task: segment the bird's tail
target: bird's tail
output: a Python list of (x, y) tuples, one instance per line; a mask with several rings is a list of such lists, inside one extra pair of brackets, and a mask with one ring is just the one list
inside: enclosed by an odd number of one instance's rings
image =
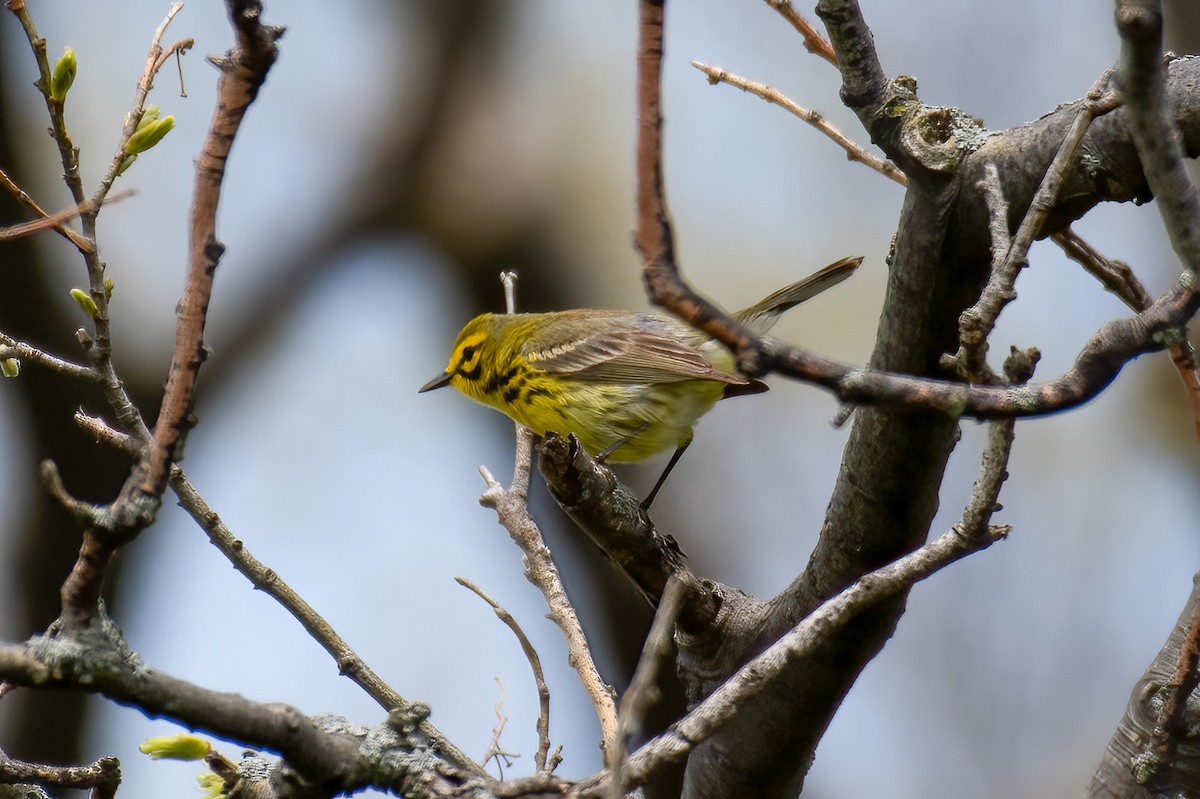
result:
[(734, 318), (757, 334), (762, 335), (769, 331), (782, 313), (841, 282), (850, 276), (863, 261), (863, 256), (854, 256), (841, 259), (806, 277), (777, 291), (755, 304), (734, 314)]

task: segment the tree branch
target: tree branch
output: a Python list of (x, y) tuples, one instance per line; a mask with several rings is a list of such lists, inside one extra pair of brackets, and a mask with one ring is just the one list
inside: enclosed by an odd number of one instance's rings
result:
[[(380, 677), (315, 609), (272, 569), (258, 560), (206, 502), (181, 468), (173, 464), (169, 483), (181, 506), (207, 535), (210, 542), (253, 587), (274, 599), (298, 621), (309, 635), (334, 659), (339, 672), (358, 685), (385, 710), (411, 713), (417, 704), (405, 699)], [(145, 450), (132, 436), (113, 430), (101, 419), (77, 412), (74, 421), (97, 441), (121, 449), (136, 459)], [(420, 731), (439, 753), (463, 772), (485, 773), (482, 768), (450, 741), (443, 733), (426, 720), (420, 724)]]
[(1118, 63), (1117, 82), (1130, 116), (1130, 130), (1147, 180), (1175, 251), (1194, 276), (1200, 277), (1200, 193), (1186, 168), (1180, 132), (1175, 122), (1167, 95), (1162, 56), (1162, 4), (1153, 0), (1118, 0), (1116, 15), (1117, 28), (1121, 36), (1121, 55)]
[(466, 774), (436, 756), (427, 739), (418, 733), (418, 723), (428, 715), (428, 707), (418, 707), (418, 714), (392, 713), (387, 727), (372, 730), (332, 717), (311, 718), (284, 704), (254, 702), (236, 694), (209, 690), (146, 667), (133, 655), (121, 652), (99, 635), (92, 635), (84, 647), (75, 642), (41, 636), (20, 645), (0, 644), (0, 679), (41, 689), (70, 688), (101, 694), (119, 703), (134, 706), (150, 717), (164, 717), (258, 749), (280, 753), (291, 769), (312, 784), (333, 792), (350, 792), (372, 786), (404, 794), (419, 783), (425, 790), (424, 796), (462, 796), (465, 782), (486, 789), (491, 780), (476, 773)]
[(102, 757), (90, 766), (55, 766), (31, 763), (13, 759), (0, 750), (0, 784), (9, 785), (24, 783), (33, 783), (54, 788), (90, 790), (90, 799), (113, 799), (122, 780), (118, 759), (114, 757)]
[[(261, 25), (262, 6), (253, 0), (230, 0), (229, 8), (239, 43), (225, 58), (213, 60), (220, 70), (216, 111), (197, 163), (197, 176), (191, 220), (189, 260), (185, 290), (179, 306), (176, 342), (161, 409), (148, 445), (111, 507), (98, 510), (86, 523), (80, 558), (61, 588), (65, 628), (88, 624), (96, 610), (102, 580), (112, 555), (155, 519), (168, 478), (170, 462), (178, 456), (193, 399), (193, 390), (198, 370), (204, 358), (203, 336), (216, 263), (222, 249), (215, 239), (216, 215), (226, 160), (248, 106), (254, 99), (276, 55), (275, 43), (283, 29)], [(90, 270), (93, 296), (106, 294), (97, 283), (103, 267)], [(158, 30), (147, 64), (158, 64), (157, 43), (167, 21)], [(102, 368), (101, 372), (117, 387), (121, 382)], [(136, 424), (130, 429), (145, 430), (135, 410)], [(94, 226), (95, 216), (85, 216), (85, 223)], [(111, 370), (105, 345), (103, 363)]]
[[(630, 756), (625, 771), (629, 786), (640, 785), (658, 768), (670, 762), (678, 762), (732, 719), (749, 699), (767, 687), (796, 660), (822, 646), (836, 629), (867, 608), (908, 588), (965, 556), (984, 549), (1007, 535), (1007, 526), (991, 528), (985, 524), (971, 529), (959, 524), (937, 539), (893, 563), (866, 575), (825, 603), (745, 665), (665, 733), (653, 739)], [(584, 795), (599, 795), (607, 786), (607, 774), (597, 785), (587, 785)], [(1002, 465), (997, 476), (1003, 473)]]
[(504, 527), (523, 554), (526, 578), (541, 591), (549, 610), (548, 617), (559, 627), (567, 642), (569, 658), (595, 708), (601, 729), (602, 747), (606, 754), (614, 751), (618, 727), (616, 707), (611, 687), (603, 680), (596, 667), (589, 643), (537, 524), (528, 510), (527, 497), (532, 460), (533, 433), (518, 423), (513, 487), (507, 490), (481, 465), (480, 470), (487, 487), (479, 503), (495, 510), (499, 523)]

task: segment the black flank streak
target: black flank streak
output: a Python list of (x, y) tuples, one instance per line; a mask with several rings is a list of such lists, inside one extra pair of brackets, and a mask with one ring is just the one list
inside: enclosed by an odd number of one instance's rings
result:
[[(509, 385), (517, 376), (518, 370), (514, 367), (505, 372), (493, 374), (488, 380), (483, 388), (486, 393), (493, 393), (504, 391), (505, 401), (511, 401), (508, 395), (516, 389), (508, 389)], [(472, 371), (478, 372), (478, 367)], [(513, 399), (517, 395), (513, 392)]]

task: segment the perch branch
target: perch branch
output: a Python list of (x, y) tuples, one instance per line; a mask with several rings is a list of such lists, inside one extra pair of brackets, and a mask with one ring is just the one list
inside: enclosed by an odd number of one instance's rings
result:
[(537, 524), (528, 510), (527, 493), (532, 465), (533, 432), (517, 424), (517, 439), (513, 486), (506, 490), (483, 465), (479, 470), (487, 487), (479, 503), (496, 511), (498, 520), (524, 555), (525, 577), (541, 591), (549, 609), (548, 616), (561, 630), (567, 642), (569, 662), (573, 665), (595, 708), (601, 728), (602, 745), (606, 753), (614, 750), (618, 727), (616, 710), (612, 689), (604, 682), (595, 665), (590, 646)]
[[(617, 713), (612, 689), (604, 681), (595, 665), (590, 646), (539, 528), (528, 508), (528, 493), (531, 479), (533, 444), (536, 434), (517, 422), (513, 475), (510, 488), (505, 489), (483, 465), (478, 468), (487, 488), (479, 500), (480, 504), (495, 511), (499, 522), (508, 532), (513, 541), (522, 552), (526, 578), (542, 593), (549, 610), (548, 617), (558, 626), (567, 642), (569, 662), (573, 665), (596, 710), (601, 730), (602, 748), (606, 753), (614, 751), (617, 733)], [(507, 313), (516, 313), (515, 289), (516, 273), (509, 271), (500, 276), (504, 288)]]

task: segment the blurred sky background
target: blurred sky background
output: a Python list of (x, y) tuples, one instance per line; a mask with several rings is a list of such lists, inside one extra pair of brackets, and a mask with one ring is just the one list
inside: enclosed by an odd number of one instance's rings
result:
[[(488, 747), (502, 680), (506, 749), (526, 754), (507, 774), (530, 770), (536, 702), (527, 664), (511, 634), (453, 576), (473, 579), (516, 616), (541, 652), (552, 692), (551, 736), (564, 746), (563, 775), (580, 776), (600, 767), (597, 724), (537, 593), (523, 578), (518, 554), (491, 511), (478, 507), (480, 463), (506, 481), (511, 470), (511, 424), (453, 392), (417, 396), (416, 388), (443, 368), (457, 329), (486, 302), (503, 307), (499, 282), (467, 284), (430, 237), (381, 231), (330, 247), (320, 276), (298, 297), (289, 291), (288, 265), (306, 257), (364, 192), (389, 192), (370, 172), (404, 138), (430, 75), (422, 19), (414, 2), (268, 3), (265, 19), (288, 27), (278, 62), (234, 146), (218, 232), (226, 247), (209, 318), (210, 367), (238, 351), (247, 320), (282, 311), (286, 319), (211, 393), (201, 378), (198, 417), (184, 466), (201, 493), (248, 548), (310, 601), (396, 690), (433, 706), (432, 721), (476, 758)], [(1197, 455), (1182, 391), (1165, 355), (1135, 362), (1099, 400), (1066, 415), (1020, 423), (999, 522), (1014, 525), (1010, 539), (917, 586), (895, 636), (854, 687), (818, 750), (805, 796), (965, 797), (1066, 796), (1081, 792), (1138, 679), (1173, 625), (1197, 568)], [(856, 277), (784, 319), (775, 334), (848, 362), (864, 363), (872, 345), (902, 189), (846, 158), (822, 136), (780, 109), (726, 86), (712, 87), (688, 62), (694, 58), (773, 85), (866, 144), (861, 128), (838, 101), (838, 78), (765, 3), (691, 0), (668, 7), (664, 99), (667, 190), (683, 269), (699, 290), (737, 308), (843, 255), (867, 257)], [(438, 140), (441, 196), (428, 199), (448, 240), (537, 218), (547, 227), (563, 304), (643, 308), (638, 258), (632, 247), (635, 3), (527, 0), (491, 10), (501, 27), (451, 136)], [(678, 539), (697, 572), (766, 598), (783, 588), (808, 561), (848, 432), (829, 425), (838, 405), (822, 390), (774, 379), (770, 394), (720, 405), (700, 424), (694, 444), (654, 507), (657, 524)], [(249, 588), (169, 497), (160, 521), (132, 546), (112, 614), (148, 665), (207, 686), (375, 724), (384, 716), (274, 602)], [(914, 75), (926, 103), (959, 106), (996, 130), (1027, 121), (1083, 95), (1118, 53), (1108, 3), (898, 3), (863, 1), (886, 71)], [(232, 44), (222, 2), (189, 2), (165, 37), (197, 40), (184, 65), (188, 97), (180, 98), (174, 63), (160, 73), (151, 100), (176, 117), (176, 129), (118, 182), (139, 192), (100, 215), (100, 247), (117, 287), (112, 307), (117, 368), (165, 378), (181, 284), (193, 163), (212, 111), (216, 71), (201, 59)], [(29, 2), (53, 58), (72, 45), (80, 63), (67, 114), (90, 193), (113, 150), (164, 3)], [(1040, 381), (1060, 374), (1098, 324), (1125, 313), (1121, 304), (1047, 243), (1038, 244), (991, 344), (1041, 347)], [(0, 13), (0, 43), (28, 188), (47, 209), (67, 205), (28, 47), (12, 15)], [(136, 743), (179, 728), (102, 701), (86, 757), (120, 756), (126, 798), (190, 795), (195, 764), (150, 763)], [(1076, 226), (1101, 252), (1130, 262), (1154, 294), (1179, 272), (1153, 207), (1101, 206)], [(39, 486), (21, 411), (0, 385), (0, 503), (11, 508)], [(563, 567), (589, 633), (603, 643), (611, 624), (589, 596), (622, 578), (588, 545), (565, 549)], [(985, 430), (967, 421), (943, 489), (934, 535), (956, 522), (974, 479)], [(44, 233), (64, 309), (70, 287), (86, 285), (79, 257)], [(643, 491), (662, 465), (620, 470)], [(601, 655), (605, 675), (630, 668)], [(0, 536), (17, 535), (13, 517), (2, 517)], [(561, 524), (539, 499), (548, 528)]]

